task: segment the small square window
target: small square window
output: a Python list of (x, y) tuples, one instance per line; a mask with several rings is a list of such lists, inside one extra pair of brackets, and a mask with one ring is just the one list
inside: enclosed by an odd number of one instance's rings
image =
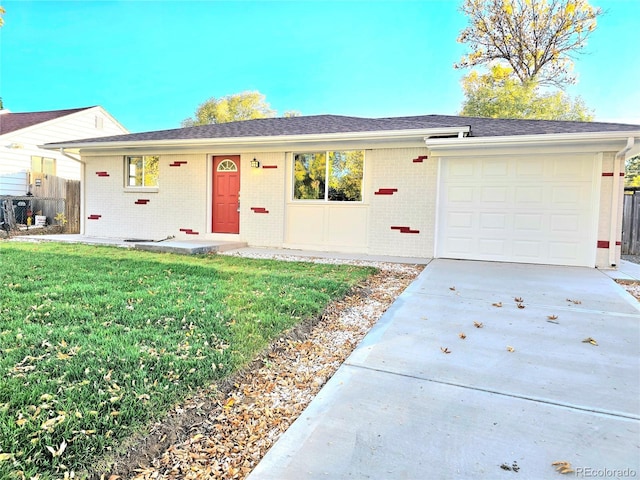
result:
[(158, 187), (159, 167), (159, 156), (130, 156), (126, 158), (126, 186), (131, 187)]

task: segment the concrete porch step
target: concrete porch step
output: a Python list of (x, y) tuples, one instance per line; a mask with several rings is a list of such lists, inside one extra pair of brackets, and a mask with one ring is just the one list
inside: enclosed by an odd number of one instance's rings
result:
[(247, 242), (229, 241), (214, 241), (192, 240), (188, 241), (170, 240), (159, 242), (134, 242), (133, 248), (146, 251), (170, 253), (189, 255), (224, 252), (224, 251), (242, 248), (247, 246)]

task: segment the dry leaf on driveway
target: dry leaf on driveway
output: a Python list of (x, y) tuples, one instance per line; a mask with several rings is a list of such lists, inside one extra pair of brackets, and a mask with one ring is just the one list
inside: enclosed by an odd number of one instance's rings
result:
[(566, 461), (557, 461), (552, 463), (552, 464), (556, 469), (559, 473), (564, 474), (573, 473), (574, 471), (571, 466), (570, 462)]

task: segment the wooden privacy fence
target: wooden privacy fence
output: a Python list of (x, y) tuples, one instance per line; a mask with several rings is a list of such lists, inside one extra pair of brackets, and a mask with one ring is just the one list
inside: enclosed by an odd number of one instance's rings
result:
[(640, 255), (640, 190), (633, 189), (631, 190), (627, 189), (624, 196), (623, 213), (622, 240), (621, 253), (624, 255)]
[(46, 225), (62, 224), (64, 219), (64, 231), (68, 233), (80, 233), (80, 182), (50, 175), (36, 173), (31, 175), (31, 196), (0, 196), (0, 220), (5, 221), (5, 227), (9, 226), (14, 230), (19, 225), (27, 224), (29, 215), (31, 224), (35, 225), (36, 215), (46, 217)]

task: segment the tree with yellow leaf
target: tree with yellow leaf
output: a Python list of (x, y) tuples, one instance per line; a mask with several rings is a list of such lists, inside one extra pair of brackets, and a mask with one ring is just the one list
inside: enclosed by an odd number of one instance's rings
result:
[(538, 84), (534, 81), (526, 81), (522, 83), (514, 76), (511, 68), (495, 65), (490, 68), (489, 73), (483, 74), (473, 71), (462, 79), (462, 85), (466, 98), (460, 113), (463, 116), (501, 118), (556, 120), (587, 121), (593, 121), (593, 112), (588, 109), (580, 97), (573, 99), (560, 90), (553, 92), (543, 92)]
[(576, 79), (571, 72), (573, 65), (572, 58), (583, 49), (589, 36), (596, 28), (597, 18), (602, 12), (601, 8), (592, 7), (587, 0), (464, 0), (460, 10), (468, 17), (468, 24), (459, 35), (458, 42), (469, 45), (471, 52), (463, 56), (454, 68), (467, 68), (498, 63), (507, 64), (522, 84), (533, 81), (539, 84), (560, 86), (575, 83)]
[(182, 122), (182, 127), (189, 127), (202, 125), (215, 124), (237, 121), (275, 117), (275, 113), (266, 101), (266, 97), (258, 91), (246, 91), (239, 93), (225, 96), (220, 98), (212, 97), (200, 105), (195, 112), (194, 117), (186, 119)]
[(0, 8), (0, 27), (2, 27), (4, 23), (4, 20), (2, 16), (6, 11), (5, 10), (1, 5)]

